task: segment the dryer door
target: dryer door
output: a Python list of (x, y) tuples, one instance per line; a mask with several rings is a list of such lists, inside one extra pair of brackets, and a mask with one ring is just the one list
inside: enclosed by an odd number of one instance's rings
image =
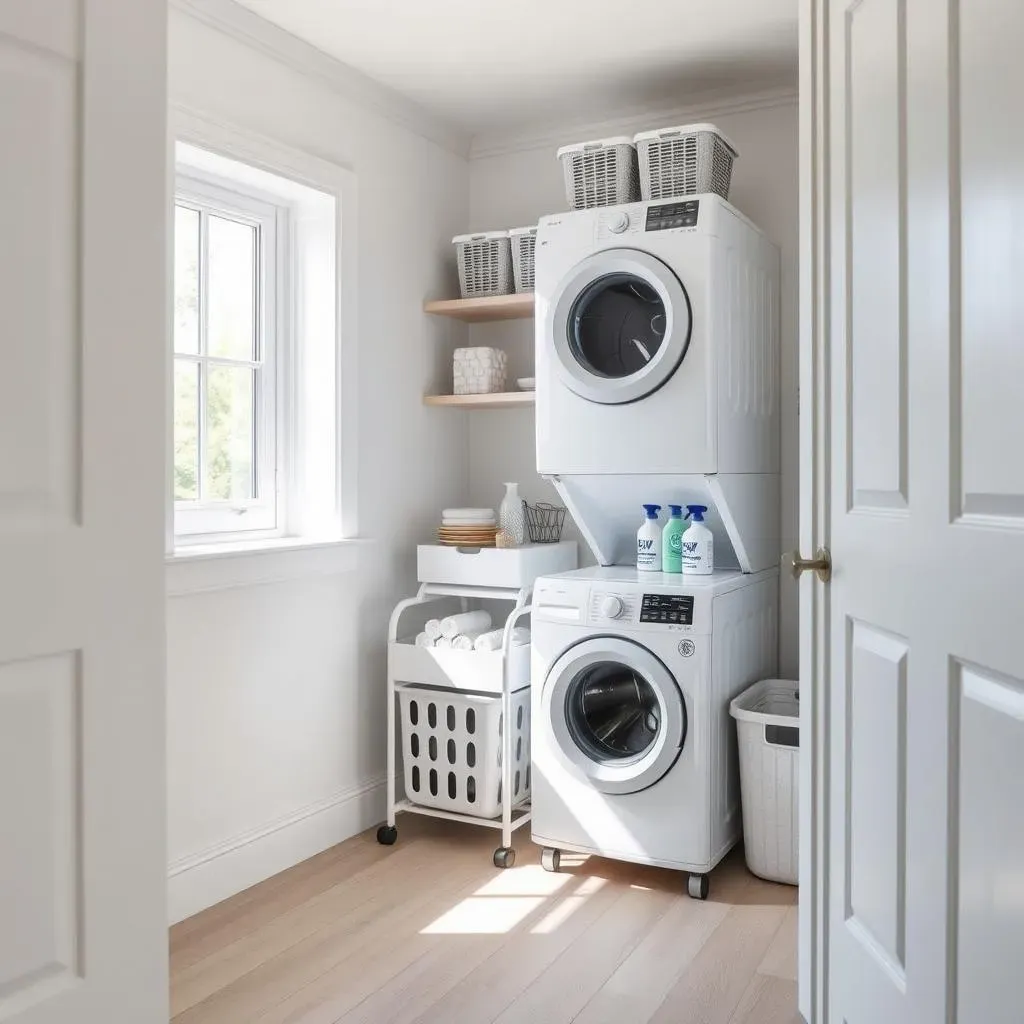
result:
[(691, 335), (691, 307), (684, 287), (668, 266), (648, 253), (630, 249), (610, 249), (584, 259), (563, 280), (549, 306), (545, 333), (553, 346), (558, 372), (564, 384), (584, 399), (603, 404), (622, 404), (642, 399), (666, 383), (684, 359)]
[(568, 769), (584, 776), (600, 791), (621, 794), (637, 792), (654, 784), (666, 774), (678, 757), (686, 740), (687, 720), (684, 699), (674, 679), (661, 660), (640, 644), (618, 637), (593, 637), (578, 643), (563, 653), (550, 669), (542, 691), (542, 712), (551, 728), (557, 752)]

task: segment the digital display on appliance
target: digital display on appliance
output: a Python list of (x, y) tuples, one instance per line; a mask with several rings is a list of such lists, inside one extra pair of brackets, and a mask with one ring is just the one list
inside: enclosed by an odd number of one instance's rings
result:
[(693, 625), (694, 596), (690, 595), (643, 594), (640, 618), (640, 623), (658, 623), (678, 625)]
[(665, 229), (696, 226), (698, 220), (699, 200), (684, 201), (657, 205), (648, 207), (645, 227), (645, 231), (663, 230)]

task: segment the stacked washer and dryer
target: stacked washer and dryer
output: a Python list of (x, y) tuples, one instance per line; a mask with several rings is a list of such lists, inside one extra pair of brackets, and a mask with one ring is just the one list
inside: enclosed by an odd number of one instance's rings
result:
[[(750, 221), (715, 193), (557, 214), (541, 219), (536, 240), (537, 470), (553, 481), (599, 565), (537, 580), (533, 598), (532, 833), (548, 870), (557, 870), (564, 850), (680, 869), (689, 873), (688, 892), (697, 899), (708, 896), (708, 874), (741, 836), (736, 738), (728, 713), (729, 700), (756, 680), (776, 675), (779, 535), (779, 252)], [(636, 571), (634, 539), (643, 503), (706, 505), (715, 540), (716, 572), (703, 578)]]

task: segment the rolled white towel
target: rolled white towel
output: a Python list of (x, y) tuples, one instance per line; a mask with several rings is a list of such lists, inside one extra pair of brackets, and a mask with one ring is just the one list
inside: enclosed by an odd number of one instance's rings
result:
[(436, 640), (434, 646), (439, 649), (451, 649), (453, 645), (452, 640), (449, 638), (441, 636)]
[(441, 620), (440, 625), (441, 635), (450, 639), (454, 638), (460, 634), (475, 632), (481, 632), (491, 629), (492, 621), (489, 612), (477, 610), (454, 615)]
[[(503, 644), (504, 629), (497, 629), (482, 634), (475, 639), (474, 646), (475, 651), (496, 651), (501, 649)], [(524, 627), (514, 627), (512, 633), (512, 643), (516, 646), (530, 643), (530, 630)]]
[(418, 647), (431, 648), (435, 646), (435, 641), (425, 632), (420, 632), (415, 639), (415, 645)]
[(475, 640), (481, 635), (481, 632), (470, 632), (457, 635), (452, 641), (452, 647), (457, 650), (470, 651), (474, 650), (474, 646)]
[(436, 641), (442, 634), (441, 625), (441, 621), (437, 619), (430, 619), (425, 623), (424, 630), (428, 638)]

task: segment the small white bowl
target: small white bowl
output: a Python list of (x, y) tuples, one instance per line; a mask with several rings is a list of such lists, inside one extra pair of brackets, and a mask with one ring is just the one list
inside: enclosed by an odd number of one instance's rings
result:
[(516, 383), (520, 390), (525, 391), (531, 391), (535, 390), (535, 377), (525, 377), (517, 379)]

